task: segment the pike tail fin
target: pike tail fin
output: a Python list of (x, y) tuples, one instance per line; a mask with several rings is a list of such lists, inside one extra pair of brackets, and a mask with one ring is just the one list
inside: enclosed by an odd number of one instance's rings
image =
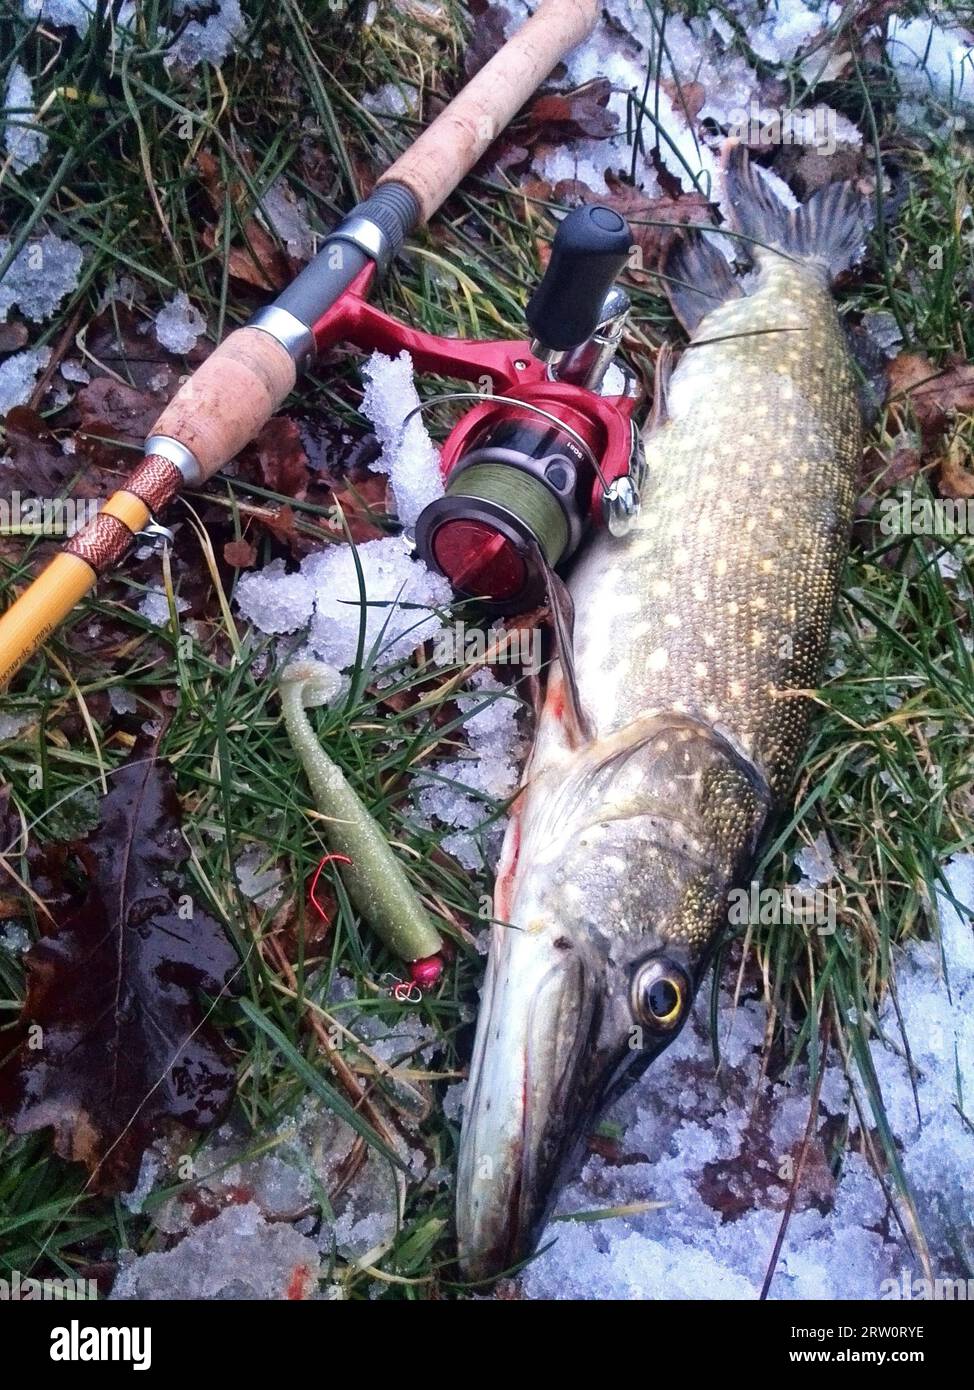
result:
[[(825, 184), (804, 204), (789, 210), (768, 182), (751, 163), (746, 148), (735, 139), (725, 143), (722, 155), (724, 186), (731, 213), (731, 226), (743, 239), (732, 244), (744, 260), (761, 246), (777, 250), (794, 260), (819, 266), (831, 284), (862, 257), (870, 222), (868, 202), (851, 182)], [(691, 336), (705, 317), (720, 304), (749, 292), (719, 249), (698, 230), (690, 228), (672, 243), (662, 265), (666, 292), (675, 315)]]
[(737, 141), (728, 141), (724, 147), (722, 160), (725, 186), (735, 230), (755, 243), (776, 249), (795, 259), (814, 263), (822, 267), (831, 283), (856, 264), (863, 254), (869, 225), (868, 203), (850, 182), (828, 184), (816, 191), (808, 201), (790, 211), (751, 164), (745, 147)]

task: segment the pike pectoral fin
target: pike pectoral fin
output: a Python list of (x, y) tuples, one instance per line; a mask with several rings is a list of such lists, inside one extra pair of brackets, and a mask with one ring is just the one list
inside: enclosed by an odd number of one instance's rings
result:
[(574, 661), (574, 603), (567, 586), (542, 558), (545, 572), (555, 653), (561, 668), (564, 693), (564, 729), (569, 746), (577, 748), (592, 741), (594, 732), (591, 722), (583, 707), (579, 694)]

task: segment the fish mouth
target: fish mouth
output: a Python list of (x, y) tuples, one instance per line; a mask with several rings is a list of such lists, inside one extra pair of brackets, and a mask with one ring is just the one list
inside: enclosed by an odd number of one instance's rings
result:
[(560, 1176), (585, 1138), (602, 1101), (610, 1068), (597, 1043), (605, 1004), (603, 969), (567, 938), (497, 927), (502, 936), (492, 946), (464, 1111), (457, 1184), (457, 1231), (460, 1268), (471, 1282), (492, 1280), (524, 1261), (534, 1249), (548, 1215)]

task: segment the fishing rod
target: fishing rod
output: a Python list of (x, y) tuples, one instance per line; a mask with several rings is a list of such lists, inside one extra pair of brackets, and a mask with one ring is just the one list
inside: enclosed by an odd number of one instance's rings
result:
[(488, 600), (501, 612), (526, 608), (543, 593), (549, 569), (572, 554), (590, 520), (623, 535), (638, 510), (638, 439), (632, 419), (636, 396), (630, 377), (616, 397), (600, 394), (629, 312), (627, 298), (611, 285), (627, 257), (631, 237), (625, 221), (610, 209), (588, 206), (569, 214), (559, 226), (548, 268), (527, 309), (533, 338), (514, 342), (479, 342), (442, 338), (410, 328), (369, 304), (367, 294), (415, 228), (430, 218), (559, 61), (591, 31), (599, 14), (597, 0), (543, 0), (536, 11), (379, 179), (373, 192), (337, 225), (313, 260), (278, 297), (225, 339), (180, 388), (149, 432), (141, 464), (0, 618), (0, 686), (6, 684), (104, 574), (119, 564), (137, 537), (164, 531), (155, 518), (184, 487), (197, 487), (214, 475), (249, 442), (289, 395), (300, 371), (324, 351), (342, 341), (366, 350), (410, 351), (417, 370), (491, 384), (489, 392), (452, 393), (475, 402), (443, 445), (446, 493), (418, 518), (415, 539), (420, 554), (451, 581), (458, 592)]

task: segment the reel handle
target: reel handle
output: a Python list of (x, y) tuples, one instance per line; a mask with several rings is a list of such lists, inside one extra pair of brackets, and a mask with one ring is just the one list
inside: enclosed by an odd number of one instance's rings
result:
[(575, 209), (564, 218), (556, 232), (547, 269), (527, 306), (526, 319), (541, 352), (550, 357), (577, 347), (589, 339), (599, 324), (606, 296), (627, 259), (631, 244), (631, 232), (625, 220), (613, 210), (599, 205), (587, 205)]

